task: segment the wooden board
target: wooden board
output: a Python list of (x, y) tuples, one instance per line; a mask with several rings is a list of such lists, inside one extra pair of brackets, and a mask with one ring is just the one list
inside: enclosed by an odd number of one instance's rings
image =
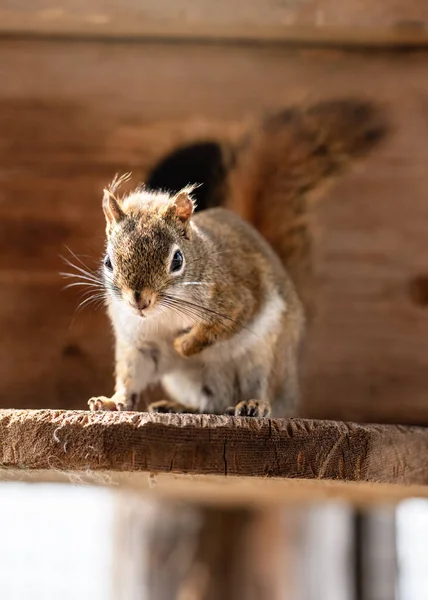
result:
[(32, 1), (23, 0), (0, 9), (0, 32), (18, 34), (39, 34), (76, 36), (139, 37), (156, 37), (166, 39), (206, 39), (266, 41), (292, 41), (333, 44), (341, 43), (384, 44), (426, 44), (428, 40), (428, 9), (425, 0), (387, 1), (353, 0), (345, 3), (335, 0), (289, 0), (285, 2), (276, 0), (267, 4), (261, 0), (254, 0), (233, 3), (233, 11), (227, 0), (211, 3), (206, 0), (196, 2), (182, 1), (170, 1), (160, 3), (155, 0), (147, 0), (143, 3), (133, 0), (122, 2), (118, 0), (94, 0), (84, 3), (73, 0), (62, 0), (60, 4), (50, 5), (42, 0)]
[[(422, 428), (371, 425), (294, 419), (277, 420), (185, 415), (150, 415), (146, 413), (96, 413), (64, 411), (12, 411), (0, 411), (0, 452), (1, 478), (7, 480), (40, 478), (48, 480), (61, 478), (73, 481), (87, 481), (117, 484), (140, 488), (147, 487), (147, 474), (151, 473), (152, 487), (156, 487), (158, 474), (180, 474), (201, 479), (208, 478), (208, 489), (215, 488), (213, 498), (224, 495), (226, 500), (236, 492), (236, 481), (245, 483), (238, 498), (241, 503), (258, 502), (261, 487), (266, 487), (272, 501), (280, 503), (301, 498), (311, 502), (328, 497), (342, 497), (356, 501), (366, 498), (393, 502), (398, 498), (414, 494), (428, 496), (428, 470), (425, 459), (428, 448), (428, 431)], [(181, 492), (194, 500), (192, 486), (187, 484)], [(297, 482), (310, 485), (306, 488), (297, 486)], [(167, 482), (163, 490), (169, 492)], [(232, 494), (226, 490), (231, 484)]]
[(64, 268), (59, 255), (67, 253), (66, 244), (91, 265), (102, 254), (104, 225), (100, 205), (101, 189), (116, 171), (133, 170), (139, 179), (165, 151), (186, 140), (236, 135), (245, 121), (263, 113), (296, 103), (361, 94), (383, 103), (393, 125), (389, 140), (354, 172), (344, 176), (316, 211), (316, 271), (319, 281), (318, 316), (308, 340), (303, 410), (306, 416), (355, 420), (428, 423), (428, 402), (426, 387), (428, 361), (427, 274), (428, 173), (426, 167), (427, 138), (428, 54), (349, 53), (205, 45), (71, 43), (2, 41), (0, 45), (0, 282), (3, 290), (0, 299), (0, 405), (7, 407), (84, 408), (90, 394), (111, 392), (112, 346), (109, 323), (100, 311), (84, 310), (69, 328), (79, 295), (61, 291), (64, 284), (58, 274)]

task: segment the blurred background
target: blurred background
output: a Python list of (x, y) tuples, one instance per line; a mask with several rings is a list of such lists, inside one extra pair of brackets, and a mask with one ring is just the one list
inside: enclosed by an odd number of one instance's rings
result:
[[(74, 0), (0, 0), (0, 408), (85, 409), (88, 397), (109, 392), (113, 386), (113, 342), (105, 311), (89, 307), (76, 314), (81, 295), (64, 288), (62, 255), (74, 260), (70, 250), (92, 269), (103, 255), (104, 223), (101, 207), (102, 188), (118, 172), (132, 171), (135, 179), (166, 186), (175, 170), (191, 166), (210, 191), (222, 176), (224, 147), (242, 142), (267, 116), (291, 107), (355, 96), (378, 104), (389, 118), (388, 136), (355, 168), (349, 169), (307, 209), (311, 235), (312, 315), (304, 361), (302, 417), (425, 426), (428, 422), (427, 372), (428, 362), (428, 166), (428, 3), (424, 0), (272, 0), (222, 1)], [(280, 497), (273, 507), (258, 506), (246, 497), (233, 506), (178, 504), (152, 497), (125, 496), (105, 489), (1, 483), (0, 488), (0, 597), (6, 600), (63, 598), (177, 600), (423, 600), (428, 597), (428, 508), (425, 501), (415, 499), (396, 506), (355, 507), (341, 502), (290, 506)]]

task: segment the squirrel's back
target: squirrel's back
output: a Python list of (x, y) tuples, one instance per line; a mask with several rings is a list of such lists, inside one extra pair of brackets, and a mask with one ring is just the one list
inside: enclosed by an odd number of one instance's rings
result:
[(247, 278), (250, 285), (256, 286), (258, 279), (260, 287), (260, 294), (264, 290), (268, 293), (275, 289), (290, 302), (290, 295), (297, 303), (297, 297), (292, 283), (280, 259), (268, 242), (253, 226), (228, 209), (220, 208), (213, 208), (194, 214), (193, 221), (200, 233), (212, 242), (216, 249), (217, 254), (212, 257), (217, 263), (227, 267), (227, 270), (232, 272), (237, 280), (244, 283)]
[[(266, 262), (271, 264), (273, 268), (286, 272), (277, 255), (266, 240), (253, 226), (228, 209), (217, 207), (194, 214), (193, 221), (200, 231), (207, 236), (219, 247), (219, 251), (222, 252), (222, 248), (230, 250), (234, 250), (238, 253), (247, 252), (252, 254), (257, 252), (266, 259)], [(228, 261), (231, 257), (226, 258)]]
[(326, 181), (341, 173), (349, 163), (369, 153), (387, 132), (386, 120), (380, 108), (367, 101), (356, 99), (345, 99), (320, 102), (307, 108), (296, 107), (274, 114), (250, 127), (244, 136), (237, 140), (213, 140), (178, 148), (155, 166), (147, 180), (148, 187), (177, 191), (189, 182), (203, 183), (194, 193), (200, 212), (215, 206), (223, 206), (238, 214), (255, 227), (271, 245), (290, 274), (309, 313), (313, 309), (312, 243), (310, 220), (310, 199), (314, 193), (322, 191)]

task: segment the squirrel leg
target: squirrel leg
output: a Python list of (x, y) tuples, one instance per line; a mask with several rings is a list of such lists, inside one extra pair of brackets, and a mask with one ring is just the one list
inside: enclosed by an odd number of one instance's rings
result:
[(148, 352), (147, 349), (140, 349), (126, 345), (117, 340), (116, 347), (116, 377), (115, 392), (112, 397), (101, 396), (91, 398), (88, 402), (90, 411), (116, 411), (135, 410), (138, 404), (141, 392), (146, 388), (148, 384), (156, 380), (156, 376), (158, 357), (154, 351)]
[(162, 400), (151, 403), (148, 407), (148, 412), (155, 413), (198, 413), (199, 411), (193, 407), (187, 406), (178, 402), (171, 400)]

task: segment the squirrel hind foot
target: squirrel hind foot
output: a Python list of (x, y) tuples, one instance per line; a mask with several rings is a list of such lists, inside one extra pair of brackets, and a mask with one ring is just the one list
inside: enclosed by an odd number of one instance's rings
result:
[(166, 400), (161, 400), (149, 404), (148, 408), (148, 412), (153, 413), (174, 413), (178, 414), (187, 413), (197, 413), (198, 411), (193, 408), (174, 401)]
[(262, 401), (256, 400), (250, 400), (248, 401), (242, 401), (238, 403), (235, 407), (231, 407), (226, 410), (225, 414), (227, 414), (242, 417), (253, 417), (258, 418), (269, 417), (271, 412), (271, 408), (269, 402)]

